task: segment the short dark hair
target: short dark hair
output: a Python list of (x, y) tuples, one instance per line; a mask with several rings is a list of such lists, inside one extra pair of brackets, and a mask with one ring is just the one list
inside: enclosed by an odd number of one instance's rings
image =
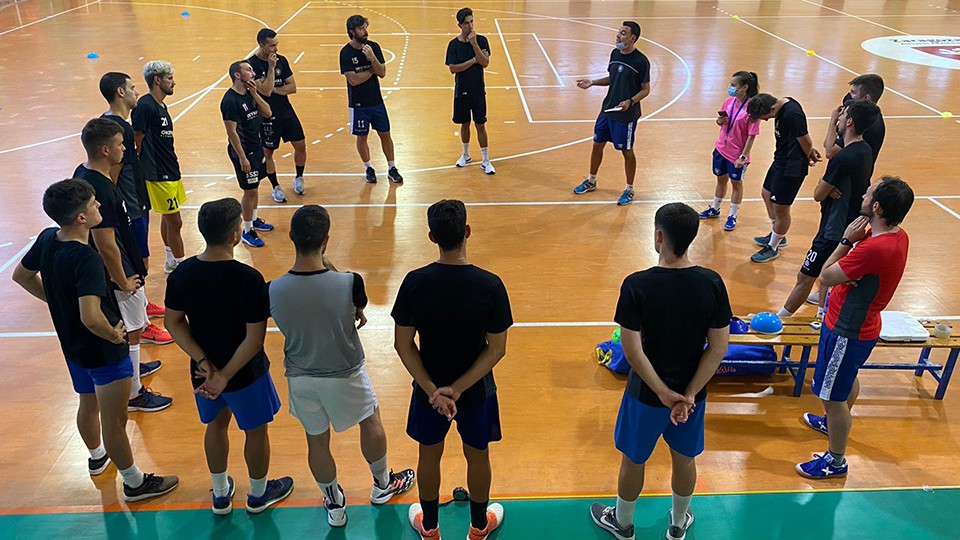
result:
[(101, 147), (110, 144), (112, 139), (117, 135), (123, 133), (123, 130), (119, 124), (111, 120), (100, 118), (96, 118), (87, 122), (84, 127), (81, 134), (81, 141), (88, 157), (93, 157)]
[(85, 180), (73, 178), (60, 181), (48, 186), (43, 195), (42, 205), (45, 213), (60, 226), (64, 227), (72, 225), (77, 216), (84, 211), (91, 198), (95, 196), (95, 189)]
[(427, 213), (429, 229), (442, 251), (449, 251), (460, 248), (464, 243), (466, 231), (466, 209), (464, 203), (459, 200), (449, 200), (445, 199), (437, 202), (430, 206)]
[(757, 95), (759, 91), (759, 83), (757, 74), (753, 72), (739, 71), (734, 73), (732, 77), (737, 80), (739, 84), (747, 86), (746, 98), (749, 99)]
[(346, 24), (346, 28), (348, 36), (352, 39), (354, 30), (368, 24), (369, 20), (361, 15), (352, 15), (347, 19)]
[(879, 107), (874, 103), (866, 99), (858, 99), (847, 102), (846, 109), (847, 117), (853, 121), (855, 133), (859, 135), (876, 122), (881, 112)]
[(472, 16), (473, 12), (471, 8), (466, 7), (459, 10), (456, 14), (456, 19), (458, 24), (462, 24), (468, 16)]
[(269, 28), (264, 28), (259, 30), (257, 34), (257, 41), (260, 46), (266, 44), (267, 40), (276, 37), (277, 33), (273, 30)]
[(621, 24), (631, 29), (631, 34), (639, 40), (641, 33), (641, 28), (639, 24), (633, 21), (625, 21)]
[(131, 78), (126, 74), (118, 72), (108, 72), (101, 77), (99, 84), (99, 90), (108, 103), (112, 103), (118, 97), (117, 90), (126, 87), (126, 81)]
[(747, 107), (748, 116), (751, 121), (755, 121), (759, 119), (770, 112), (778, 99), (770, 94), (760, 93), (749, 100)]
[(848, 83), (852, 86), (860, 86), (864, 94), (868, 94), (874, 103), (878, 102), (884, 91), (884, 83), (882, 77), (876, 74), (866, 74), (858, 76)]
[(240, 60), (232, 63), (229, 68), (228, 72), (231, 80), (231, 85), (235, 79), (235, 75), (240, 74), (243, 64), (249, 64), (248, 60)]
[(888, 226), (895, 226), (901, 223), (911, 208), (914, 201), (914, 194), (912, 189), (907, 183), (897, 176), (886, 176), (881, 177), (881, 182), (875, 189), (872, 195), (872, 203), (878, 203), (881, 209), (880, 216)]
[(699, 226), (699, 216), (693, 208), (683, 203), (677, 202), (667, 204), (659, 208), (655, 215), (655, 227), (660, 230), (668, 241), (675, 256), (680, 257), (685, 253), (697, 234)]
[(297, 210), (292, 217), (290, 227), (289, 237), (294, 244), (297, 253), (308, 255), (314, 254), (321, 249), (323, 243), (329, 234), (330, 226), (330, 218), (326, 209), (318, 205), (305, 205)]
[(198, 227), (207, 245), (220, 245), (225, 244), (236, 229), (241, 219), (241, 205), (237, 200), (230, 197), (204, 203), (198, 213)]

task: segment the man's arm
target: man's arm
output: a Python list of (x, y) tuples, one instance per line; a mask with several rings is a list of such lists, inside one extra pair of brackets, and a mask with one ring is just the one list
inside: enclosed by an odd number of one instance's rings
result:
[(869, 223), (869, 219), (865, 216), (858, 216), (847, 228), (844, 232), (843, 238), (851, 245), (839, 244), (824, 265), (824, 268), (821, 273), (820, 280), (823, 286), (832, 286), (851, 282), (851, 279), (837, 263), (853, 249), (853, 245), (863, 239), (866, 235), (866, 228)]
[(249, 92), (255, 101), (259, 112), (262, 117), (267, 118), (272, 118), (272, 110), (270, 106), (262, 96), (256, 91)]
[(630, 99), (634, 103), (639, 103), (643, 99), (649, 95), (651, 87), (649, 82), (641, 83), (641, 90)]
[(664, 405), (671, 407), (677, 402), (683, 401), (693, 404), (692, 400), (672, 390), (662, 381), (643, 351), (640, 332), (621, 327), (621, 344), (626, 357), (633, 370), (650, 389), (659, 396)]
[(185, 312), (167, 308), (164, 317), (164, 326), (174, 339), (178, 346), (182, 350), (191, 358), (195, 360), (200, 360), (207, 356), (202, 348), (195, 340), (190, 331), (189, 324), (186, 317)]
[(367, 70), (359, 73), (351, 71), (344, 74), (348, 83), (352, 86), (357, 86), (367, 81), (373, 76), (373, 72), (371, 70)]
[(497, 363), (503, 358), (506, 352), (507, 331), (497, 334), (486, 333), (486, 337), (488, 344), (471, 367), (453, 383), (449, 387), (454, 391), (454, 395), (450, 397), (455, 401), (459, 398), (462, 393), (475, 384), (494, 368)]
[(12, 280), (33, 296), (46, 303), (46, 298), (39, 272), (27, 269), (20, 263), (14, 270)]
[(685, 391), (684, 395), (692, 401), (716, 373), (728, 348), (729, 338), (729, 326), (721, 328), (712, 328), (708, 330), (707, 339), (707, 347), (701, 357), (700, 363)]
[(407, 326), (395, 325), (395, 342), (394, 346), (404, 366), (413, 377), (417, 384), (429, 395), (433, 395), (437, 388), (425, 368), (419, 350), (415, 341), (416, 328)]
[(136, 152), (138, 156), (141, 154), (143, 147), (143, 141), (145, 137), (145, 132), (135, 131), (135, 144)]
[(291, 75), (284, 80), (283, 86), (277, 87), (274, 88), (274, 93), (278, 95), (289, 95), (297, 93), (297, 87), (295, 79), (293, 75)]
[(599, 79), (581, 79), (577, 80), (577, 84), (579, 88), (586, 89), (592, 86), (609, 86), (610, 82), (610, 76), (608, 75), (604, 77)]
[(222, 393), (227, 384), (237, 372), (250, 362), (263, 347), (267, 324), (265, 320), (260, 323), (246, 323), (246, 336), (223, 369), (218, 370), (212, 363), (206, 363), (202, 366), (198, 366), (201, 372), (205, 372), (206, 381), (194, 392), (210, 399), (214, 399)]
[(480, 64), (482, 68), (486, 68), (489, 64), (489, 53), (480, 47), (476, 33), (472, 33), (472, 37), (469, 41), (471, 44), (475, 53), (476, 63)]
[(452, 64), (448, 65), (451, 73), (454, 74), (462, 72), (468, 69), (474, 65), (479, 63), (478, 58), (474, 57), (466, 61), (458, 64)]
[(823, 145), (825, 152), (826, 159), (832, 159), (842, 148), (836, 144), (837, 138), (836, 126), (839, 115), (843, 107), (839, 107), (832, 111)]
[(133, 293), (142, 285), (137, 278), (131, 279), (126, 276), (123, 266), (121, 253), (116, 240), (116, 231), (111, 227), (105, 227), (103, 228), (91, 229), (92, 236), (110, 277), (122, 290), (128, 293)]
[(831, 193), (836, 192), (836, 196), (833, 198), (838, 198), (842, 195), (838, 189), (832, 184), (823, 179), (821, 179), (816, 186), (814, 192), (813, 197), (816, 202), (821, 202), (831, 195)]
[(115, 344), (123, 343), (125, 335), (122, 319), (116, 326), (111, 325), (101, 310), (101, 297), (90, 295), (79, 297), (80, 318), (83, 324), (90, 332), (99, 337)]
[(271, 54), (268, 61), (268, 66), (264, 77), (256, 82), (257, 92), (268, 97), (275, 91), (275, 69), (277, 58), (276, 54)]
[(245, 154), (237, 131), (237, 122), (230, 120), (223, 120), (229, 143), (238, 156), (244, 158)]

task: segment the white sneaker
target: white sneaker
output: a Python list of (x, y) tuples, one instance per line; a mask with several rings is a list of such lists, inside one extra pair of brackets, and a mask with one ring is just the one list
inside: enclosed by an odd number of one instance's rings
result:
[(472, 162), (472, 158), (470, 156), (462, 155), (461, 156), (457, 161), (456, 163), (456, 167), (461, 168), (459, 167), (464, 167), (471, 162)]
[(169, 274), (173, 272), (173, 271), (177, 268), (178, 264), (175, 260), (173, 263), (168, 262), (170, 261), (165, 261), (164, 266), (164, 273)]
[(344, 505), (336, 505), (325, 496), (323, 500), (324, 505), (327, 511), (328, 524), (333, 527), (342, 527), (346, 524), (347, 520), (345, 504), (345, 499), (342, 488), (338, 485), (337, 487), (344, 501)]
[(273, 200), (277, 203), (286, 203), (287, 199), (281, 187), (279, 186), (274, 187), (272, 192)]
[(491, 162), (487, 161), (486, 161), (481, 164), (481, 165), (485, 174), (490, 175), (495, 174), (496, 172)]
[(820, 297), (819, 290), (814, 290), (816, 291), (811, 292), (806, 299), (806, 302), (815, 305), (819, 305)]
[(302, 176), (299, 176), (294, 179), (293, 184), (293, 189), (295, 193), (302, 196), (305, 192), (304, 180)]

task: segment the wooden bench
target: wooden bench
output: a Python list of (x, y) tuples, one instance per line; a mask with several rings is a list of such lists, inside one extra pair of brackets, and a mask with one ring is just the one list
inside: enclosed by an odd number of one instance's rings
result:
[[(724, 360), (722, 365), (741, 366), (775, 365), (781, 373), (790, 372), (795, 381), (794, 396), (800, 397), (803, 387), (807, 369), (814, 365), (810, 360), (812, 350), (818, 347), (820, 332), (809, 325), (819, 319), (809, 317), (783, 318), (783, 331), (779, 334), (773, 335), (756, 333), (752, 330), (746, 334), (730, 334), (730, 344), (751, 345), (782, 346), (782, 351), (779, 360), (772, 361), (760, 360)], [(919, 378), (926, 370), (939, 382), (935, 396), (939, 400), (943, 399), (960, 352), (960, 337), (955, 330), (950, 338), (940, 339), (933, 337), (933, 330), (937, 321), (920, 321), (932, 336), (926, 342), (891, 342), (879, 341), (876, 348), (921, 349), (917, 363), (866, 363), (862, 369), (878, 369), (911, 370)], [(933, 349), (944, 349), (949, 351), (945, 365), (930, 362), (930, 355)], [(801, 347), (800, 361), (794, 361), (791, 357), (793, 347)]]

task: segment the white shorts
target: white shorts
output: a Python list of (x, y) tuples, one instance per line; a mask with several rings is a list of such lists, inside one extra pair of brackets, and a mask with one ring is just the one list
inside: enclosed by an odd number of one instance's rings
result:
[(114, 293), (120, 308), (120, 313), (125, 327), (128, 332), (140, 330), (147, 326), (148, 320), (146, 311), (147, 307), (147, 298), (144, 290), (141, 286), (134, 294), (127, 293), (121, 290), (115, 290)]
[(342, 432), (358, 424), (373, 414), (378, 404), (376, 395), (365, 369), (362, 368), (347, 378), (327, 378), (300, 376), (288, 378), (289, 398), (289, 409), (292, 415), (299, 419), (307, 435), (319, 435), (328, 431), (331, 424), (336, 432)]

